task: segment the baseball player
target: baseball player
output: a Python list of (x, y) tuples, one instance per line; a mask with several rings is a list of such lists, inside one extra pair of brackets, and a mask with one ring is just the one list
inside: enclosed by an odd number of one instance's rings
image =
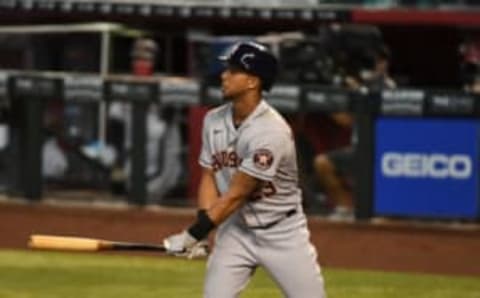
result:
[(226, 69), (222, 74), (222, 91), (227, 103), (209, 112), (204, 119), (202, 146), (199, 162), (203, 169), (199, 190), (199, 209), (196, 222), (186, 230), (165, 239), (164, 244), (170, 254), (201, 254), (204, 240), (212, 229), (217, 228), (215, 247), (209, 258), (203, 296), (209, 298), (236, 298), (246, 285), (258, 266), (262, 266), (277, 283), (287, 298), (325, 298), (324, 287), (315, 249), (311, 244), (305, 216), (301, 206), (301, 191), (298, 187), (298, 172), (295, 146), (291, 130), (280, 114), (262, 98), (262, 91), (270, 91), (275, 78), (277, 65), (276, 58), (262, 45), (252, 42), (241, 42), (232, 47), (227, 55), (220, 57), (226, 64)]

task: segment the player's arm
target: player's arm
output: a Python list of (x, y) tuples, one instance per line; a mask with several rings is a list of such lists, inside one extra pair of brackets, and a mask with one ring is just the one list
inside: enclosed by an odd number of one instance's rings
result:
[[(170, 236), (164, 240), (164, 244), (168, 252), (181, 256), (185, 255), (189, 257), (204, 256), (206, 253), (203, 247), (198, 245), (199, 241), (206, 238), (211, 230), (221, 223), (233, 213), (236, 209), (240, 207), (243, 203), (257, 187), (259, 183), (258, 179), (251, 176), (240, 171), (237, 171), (232, 178), (231, 183), (227, 192), (219, 198), (218, 195), (213, 195), (212, 184), (210, 184), (210, 174), (208, 170), (204, 172), (200, 186), (201, 200), (200, 204), (204, 204), (204, 207), (211, 204), (209, 210), (201, 209), (197, 214), (197, 219), (195, 223), (186, 230), (181, 233)], [(214, 196), (207, 198), (208, 195)], [(216, 199), (211, 200), (212, 197)]]
[(216, 226), (220, 224), (238, 208), (242, 205), (245, 200), (259, 187), (260, 181), (271, 181), (274, 176), (282, 158), (286, 152), (291, 152), (292, 148), (291, 135), (287, 132), (276, 132), (271, 134), (268, 139), (257, 137), (259, 136), (252, 137), (249, 141), (249, 147), (242, 162), (237, 171), (233, 176), (230, 183), (229, 188), (220, 198), (216, 200), (210, 208), (205, 212), (198, 214), (197, 221), (186, 231), (196, 239), (202, 239)]
[(217, 188), (214, 175), (215, 175), (213, 169), (205, 167), (202, 167), (202, 171), (198, 191), (198, 206), (199, 210), (206, 210), (210, 208), (217, 199), (219, 195), (219, 192)]
[(215, 200), (209, 209), (205, 212), (199, 212), (196, 222), (188, 228), (188, 234), (197, 240), (204, 239), (214, 227), (220, 224), (233, 213), (236, 209), (240, 207), (243, 203), (252, 193), (258, 186), (260, 180), (240, 171), (237, 171), (233, 176), (228, 191), (219, 198)]
[[(234, 211), (240, 207), (243, 203), (258, 187), (260, 180), (241, 171), (237, 171), (233, 176), (228, 190), (220, 198), (216, 190), (216, 185), (213, 179), (213, 171), (207, 168), (204, 168), (199, 190), (199, 207), (205, 209), (201, 209), (197, 214), (197, 221), (186, 230), (179, 234), (172, 235), (164, 240), (164, 244), (168, 252), (182, 256), (186, 253), (187, 257), (192, 257), (192, 255), (203, 256), (205, 253), (202, 247), (196, 249), (198, 241), (206, 238), (211, 231), (229, 217)], [(208, 210), (205, 210), (208, 205)]]
[(208, 216), (215, 225), (218, 225), (231, 215), (234, 211), (240, 207), (246, 199), (250, 197), (253, 191), (257, 190), (260, 180), (238, 170), (233, 176), (228, 190), (221, 198), (216, 200), (212, 206), (208, 209), (207, 214)]
[[(271, 180), (273, 177), (285, 151), (291, 142), (290, 135), (282, 132), (271, 134), (268, 139), (255, 135), (252, 139), (248, 140), (249, 147), (241, 164), (237, 171), (232, 178), (228, 190), (220, 197), (216, 194), (213, 201), (207, 198), (202, 199), (202, 205), (206, 202), (212, 203), (209, 209), (198, 212), (196, 222), (182, 233), (168, 237), (164, 242), (165, 246), (169, 252), (173, 253), (192, 250), (199, 241), (207, 236), (216, 226), (220, 224), (242, 205), (245, 200), (257, 189), (261, 180)], [(262, 159), (265, 163), (258, 163)]]
[(199, 211), (205, 210), (209, 208), (218, 197), (219, 193), (217, 185), (215, 179), (215, 172), (212, 166), (213, 160), (212, 158), (213, 152), (210, 145), (211, 140), (209, 140), (208, 135), (208, 121), (207, 116), (204, 121), (202, 132), (202, 146), (199, 158), (199, 163), (201, 167), (201, 176), (199, 185), (198, 190), (198, 205)]

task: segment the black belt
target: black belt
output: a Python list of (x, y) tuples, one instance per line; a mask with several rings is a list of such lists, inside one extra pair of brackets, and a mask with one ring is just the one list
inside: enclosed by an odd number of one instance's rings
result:
[(292, 216), (297, 213), (297, 209), (292, 209), (288, 211), (282, 217), (275, 221), (269, 223), (265, 225), (255, 226), (251, 226), (248, 228), (253, 229), (268, 229), (274, 226), (283, 220)]

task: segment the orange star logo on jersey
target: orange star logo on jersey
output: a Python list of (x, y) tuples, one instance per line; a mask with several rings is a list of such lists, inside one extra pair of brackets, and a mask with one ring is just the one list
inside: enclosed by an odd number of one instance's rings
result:
[(266, 170), (270, 168), (273, 163), (274, 158), (272, 153), (270, 150), (266, 149), (259, 149), (255, 151), (253, 159), (255, 167), (261, 170)]

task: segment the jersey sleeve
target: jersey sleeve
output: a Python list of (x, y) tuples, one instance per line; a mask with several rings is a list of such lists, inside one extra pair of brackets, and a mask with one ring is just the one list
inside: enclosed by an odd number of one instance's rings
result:
[(264, 135), (263, 134), (257, 135), (248, 141), (247, 148), (242, 161), (240, 165), (239, 170), (249, 175), (264, 181), (272, 181), (277, 171), (279, 166), (289, 147), (290, 143), (287, 134), (275, 133), (274, 134)]
[(203, 167), (208, 168), (212, 168), (212, 154), (210, 145), (210, 141), (208, 135), (208, 120), (206, 116), (204, 119), (202, 131), (202, 141), (201, 150), (198, 162)]

